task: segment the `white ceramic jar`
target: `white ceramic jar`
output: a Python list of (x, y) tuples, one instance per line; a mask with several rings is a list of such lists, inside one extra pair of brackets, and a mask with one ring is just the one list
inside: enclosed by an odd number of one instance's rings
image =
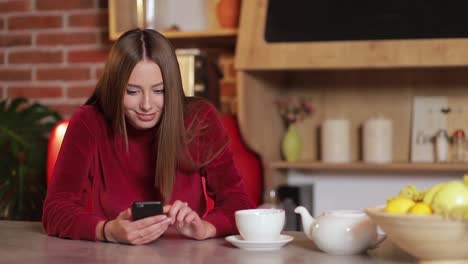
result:
[(323, 162), (338, 163), (351, 162), (350, 144), (351, 122), (347, 119), (327, 119), (322, 123), (321, 140), (321, 156)]
[(366, 120), (363, 126), (363, 158), (364, 162), (373, 163), (388, 163), (392, 162), (393, 150), (393, 125), (392, 120), (382, 117), (373, 117)]

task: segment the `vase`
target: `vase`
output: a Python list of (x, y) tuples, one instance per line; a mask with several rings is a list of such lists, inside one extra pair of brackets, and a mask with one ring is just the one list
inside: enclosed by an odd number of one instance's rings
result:
[(218, 21), (221, 27), (226, 28), (236, 28), (238, 27), (240, 11), (240, 1), (242, 0), (220, 0), (218, 3), (216, 8)]
[(293, 124), (289, 125), (285, 134), (282, 143), (282, 150), (283, 156), (286, 160), (287, 161), (298, 161), (300, 158), (302, 150), (302, 142), (297, 126)]

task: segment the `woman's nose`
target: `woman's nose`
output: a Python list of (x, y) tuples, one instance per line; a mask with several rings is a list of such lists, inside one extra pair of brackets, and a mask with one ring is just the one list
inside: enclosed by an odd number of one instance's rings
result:
[(150, 95), (146, 94), (145, 94), (142, 101), (140, 105), (140, 108), (145, 111), (147, 111), (151, 110), (151, 102), (150, 104), (151, 100)]

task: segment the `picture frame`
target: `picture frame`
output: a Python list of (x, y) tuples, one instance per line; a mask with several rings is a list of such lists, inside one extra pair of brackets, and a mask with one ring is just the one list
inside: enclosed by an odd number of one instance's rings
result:
[(435, 152), (434, 138), (439, 130), (448, 130), (448, 118), (444, 110), (449, 108), (449, 99), (445, 96), (415, 96), (413, 100), (412, 126), (411, 143), (411, 162), (424, 162), (431, 163), (436, 161)]

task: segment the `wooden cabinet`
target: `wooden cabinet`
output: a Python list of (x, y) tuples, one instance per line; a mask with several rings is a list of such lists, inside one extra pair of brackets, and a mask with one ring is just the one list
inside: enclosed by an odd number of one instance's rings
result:
[[(219, 63), (219, 55), (224, 54), (233, 54), (235, 49), (237, 34), (237, 28), (224, 28), (218, 23), (215, 10), (218, 0), (195, 0), (191, 1), (181, 0), (136, 0), (132, 1), (124, 0), (109, 0), (109, 38), (114, 41), (120, 37), (124, 32), (133, 28), (164, 28), (160, 32), (169, 39), (173, 47), (187, 56), (178, 56), (183, 80), (187, 95), (194, 95), (204, 97), (211, 101), (214, 105), (220, 108), (220, 81), (222, 74)], [(189, 49), (183, 51), (179, 49)]]
[[(328, 171), (339, 170), (354, 171), (369, 170), (398, 172), (403, 171), (451, 171), (468, 172), (468, 164), (409, 164), (410, 149), (412, 101), (415, 95), (441, 95), (468, 103), (468, 39), (403, 40), (397, 41), (356, 41), (285, 43), (268, 44), (263, 37), (268, 0), (253, 0), (243, 2), (236, 54), (236, 67), (238, 71), (238, 81), (239, 121), (245, 139), (252, 148), (262, 155), (267, 174), (264, 182), (267, 188), (279, 184), (287, 168)], [(300, 124), (299, 128), (304, 142), (303, 161), (295, 163), (281, 162), (280, 144), (285, 128), (273, 103), (275, 98), (290, 95), (310, 97), (316, 109), (312, 117)], [(368, 165), (360, 162), (360, 145), (359, 130), (364, 120), (378, 113), (392, 119), (394, 123), (394, 164), (382, 165)], [(324, 164), (319, 161), (319, 136), (320, 124), (325, 118), (344, 117), (352, 121), (352, 153), (353, 163), (340, 165)]]
[(288, 70), (333, 69), (383, 68), (436, 67), (445, 67), (464, 66), (468, 65), (468, 38), (440, 39), (398, 40), (352, 41), (297, 42), (285, 42), (270, 44), (265, 41), (264, 34), (268, 0), (244, 1), (242, 6), (240, 30), (237, 49), (236, 64), (239, 70)]
[[(176, 48), (192, 48), (215, 49), (232, 52), (234, 51), (237, 34), (237, 29), (220, 27), (216, 17), (216, 8), (217, 0), (199, 0), (187, 2), (180, 0), (176, 1), (166, 0), (161, 1), (147, 0), (130, 1), (124, 0), (109, 0), (109, 38), (114, 41), (124, 32), (130, 29), (138, 27), (143, 28), (163, 28), (158, 30), (167, 37)], [(186, 10), (188, 8), (194, 8), (193, 12)], [(181, 27), (177, 29), (164, 29), (175, 27)]]

